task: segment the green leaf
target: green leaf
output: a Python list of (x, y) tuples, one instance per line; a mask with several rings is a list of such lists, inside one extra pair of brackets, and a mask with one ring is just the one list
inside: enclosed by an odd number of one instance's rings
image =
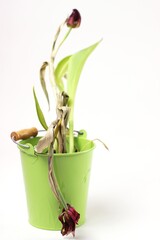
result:
[(67, 92), (69, 96), (70, 100), (74, 102), (74, 99), (77, 87), (82, 70), (84, 65), (86, 61), (89, 56), (97, 46), (100, 42), (100, 41), (72, 55), (69, 59), (68, 65), (67, 80)]
[(33, 92), (35, 103), (37, 114), (39, 121), (45, 130), (49, 129), (48, 128), (48, 127), (45, 120), (44, 116), (39, 104), (35, 91), (34, 87), (33, 89)]
[(74, 136), (73, 138), (74, 122), (73, 120), (74, 118), (73, 114), (74, 110), (74, 100), (76, 92), (77, 87), (82, 70), (85, 63), (87, 59), (92, 52), (97, 46), (100, 42), (100, 41), (76, 53), (71, 56), (68, 63), (67, 80), (67, 93), (69, 96), (69, 106), (71, 109), (69, 119), (69, 151), (71, 154), (74, 150)]
[(41, 85), (47, 100), (49, 108), (50, 110), (50, 104), (49, 97), (46, 86), (45, 79), (45, 75), (46, 67), (48, 66), (48, 62), (44, 62), (40, 69), (40, 79)]
[(63, 78), (63, 76), (64, 78), (67, 72), (68, 66), (68, 62), (70, 58), (70, 56), (66, 56), (68, 57), (63, 58), (58, 64), (56, 68), (54, 74), (55, 72), (55, 80), (56, 84), (61, 92), (65, 91), (64, 90)]

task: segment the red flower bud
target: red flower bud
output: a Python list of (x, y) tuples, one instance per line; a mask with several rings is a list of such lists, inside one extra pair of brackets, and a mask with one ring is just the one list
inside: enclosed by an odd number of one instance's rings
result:
[(67, 18), (66, 23), (68, 27), (74, 28), (78, 28), (80, 26), (81, 20), (81, 16), (78, 10), (77, 9), (73, 9), (72, 14)]
[(62, 224), (62, 228), (61, 232), (63, 236), (66, 235), (70, 234), (71, 233), (72, 233), (74, 237), (75, 235), (75, 228), (77, 223), (78, 225), (78, 221), (80, 217), (80, 214), (72, 207), (68, 204), (67, 203), (68, 209), (63, 209), (63, 210), (60, 216), (59, 215), (59, 220), (60, 220)]

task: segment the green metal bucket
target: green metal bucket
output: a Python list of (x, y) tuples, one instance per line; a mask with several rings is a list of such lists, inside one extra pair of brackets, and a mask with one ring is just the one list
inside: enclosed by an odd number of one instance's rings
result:
[[(53, 230), (61, 230), (61, 224), (58, 219), (58, 217), (61, 213), (62, 209), (56, 199), (50, 187), (48, 176), (48, 158), (47, 154), (39, 154), (35, 153), (34, 148), (38, 141), (39, 137), (35, 137), (20, 142), (21, 144), (25, 144), (29, 145), (29, 149), (24, 148), (20, 145), (19, 147), (21, 155), (22, 166), (26, 193), (27, 202), (29, 219), (29, 223), (34, 226), (42, 229)], [(95, 146), (93, 142), (82, 137), (78, 137), (74, 139), (80, 151), (76, 153), (70, 154), (54, 154), (54, 168), (58, 183), (66, 201), (68, 203), (76, 209), (80, 214), (79, 226), (85, 222), (87, 200), (89, 181), (91, 168), (92, 156), (93, 151)]]

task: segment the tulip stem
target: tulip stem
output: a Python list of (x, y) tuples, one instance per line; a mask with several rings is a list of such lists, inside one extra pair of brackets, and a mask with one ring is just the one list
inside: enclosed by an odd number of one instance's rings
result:
[[(56, 56), (58, 51), (62, 45), (69, 35), (72, 29), (73, 28), (69, 28), (67, 32), (62, 40), (56, 49), (52, 48), (52, 56), (51, 54), (52, 59), (55, 59), (55, 55)], [(56, 44), (52, 45), (55, 46), (55, 45)]]
[[(54, 169), (53, 163), (54, 157), (54, 146), (53, 148), (54, 144), (55, 137), (54, 135), (53, 140), (54, 141), (50, 144), (48, 160), (48, 176), (51, 187), (52, 190), (57, 199), (64, 209), (68, 209), (67, 203), (66, 202), (60, 189), (56, 176)], [(55, 132), (58, 130), (58, 125), (55, 129), (54, 134), (55, 135)]]

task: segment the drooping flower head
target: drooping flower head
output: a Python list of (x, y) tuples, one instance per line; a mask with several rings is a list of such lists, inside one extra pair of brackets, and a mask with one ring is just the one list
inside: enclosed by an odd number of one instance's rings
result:
[(77, 9), (73, 9), (73, 10), (70, 16), (67, 18), (66, 23), (68, 27), (74, 28), (78, 28), (80, 26), (81, 22), (81, 16), (78, 10)]
[(67, 203), (68, 209), (63, 209), (63, 210), (60, 216), (59, 215), (59, 220), (60, 220), (62, 224), (62, 228), (61, 233), (63, 236), (72, 233), (73, 236), (75, 236), (75, 228), (77, 223), (78, 225), (78, 221), (80, 217), (80, 214), (72, 207), (68, 204)]

